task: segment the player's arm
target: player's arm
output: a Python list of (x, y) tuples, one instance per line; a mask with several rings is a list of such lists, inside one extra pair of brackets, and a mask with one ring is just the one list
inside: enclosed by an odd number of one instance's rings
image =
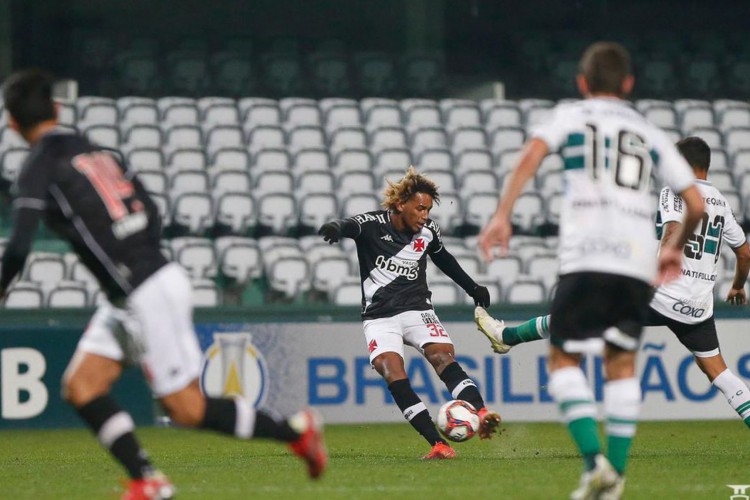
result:
[(685, 216), (682, 224), (672, 222), (665, 224), (664, 232), (659, 253), (659, 272), (657, 280), (659, 284), (672, 280), (679, 276), (682, 260), (683, 248), (694, 231), (698, 223), (702, 219), (704, 212), (703, 199), (695, 185), (692, 184), (678, 194), (683, 199)]
[(736, 257), (735, 274), (732, 286), (726, 298), (727, 302), (738, 305), (747, 303), (746, 293), (744, 287), (750, 272), (750, 247), (746, 241), (739, 247), (732, 249)]
[(28, 206), (19, 206), (17, 201), (13, 211), (14, 221), (11, 237), (4, 251), (0, 268), (0, 297), (4, 297), (11, 282), (23, 268), (31, 248), (32, 242), (38, 226), (41, 213), (40, 208)]
[(432, 260), (440, 270), (450, 278), (457, 284), (470, 296), (474, 299), (476, 305), (486, 307), (490, 307), (490, 298), (489, 291), (486, 287), (479, 285), (466, 273), (452, 254), (451, 255), (443, 245), (438, 251), (429, 254)]
[(319, 235), (323, 236), (324, 241), (333, 244), (339, 241), (342, 237), (351, 238), (356, 238), (361, 233), (361, 227), (357, 222), (352, 219), (335, 219), (322, 225), (318, 232)]
[(478, 240), (479, 246), (487, 262), (492, 259), (492, 248), (498, 245), (503, 253), (507, 252), (508, 243), (512, 233), (510, 218), (516, 201), (522, 192), (525, 185), (535, 174), (540, 164), (549, 151), (547, 143), (540, 138), (532, 138), (525, 146), (520, 159), (516, 167), (513, 171), (499, 202), (496, 212), (481, 232)]

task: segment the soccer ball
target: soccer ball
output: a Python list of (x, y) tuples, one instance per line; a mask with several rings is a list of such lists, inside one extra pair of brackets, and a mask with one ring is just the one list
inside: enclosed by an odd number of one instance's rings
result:
[(440, 409), (437, 416), (437, 426), (442, 435), (447, 439), (451, 441), (458, 442), (466, 441), (475, 435), (479, 429), (479, 417), (474, 407), (468, 402), (461, 400), (453, 400), (444, 404)]

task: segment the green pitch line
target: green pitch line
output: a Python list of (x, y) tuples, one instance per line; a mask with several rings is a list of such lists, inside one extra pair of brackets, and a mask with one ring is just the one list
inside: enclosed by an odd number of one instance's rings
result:
[[(347, 499), (482, 498), (535, 499), (565, 498), (577, 485), (581, 464), (563, 426), (555, 424), (506, 424), (502, 436), (489, 442), (476, 439), (456, 446), (457, 460), (425, 463), (417, 459), (429, 449), (407, 424), (329, 426), (327, 433), (331, 458), (329, 470), (320, 481), (308, 481), (302, 464), (278, 444), (267, 442), (243, 442), (197, 432), (149, 428), (139, 429), (139, 434), (155, 463), (176, 483), (180, 499)], [(748, 432), (741, 421), (642, 423), (635, 439), (625, 498), (682, 499), (728, 498), (732, 492), (726, 484), (750, 484)], [(0, 499), (117, 499), (122, 490), (118, 480), (124, 475), (85, 430), (63, 430), (55, 431), (0, 431)]]

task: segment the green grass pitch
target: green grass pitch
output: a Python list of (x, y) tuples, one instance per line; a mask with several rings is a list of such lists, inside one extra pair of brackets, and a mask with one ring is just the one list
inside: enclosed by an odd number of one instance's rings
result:
[[(422, 462), (417, 458), (429, 449), (407, 424), (375, 425), (337, 425), (326, 428), (331, 467), (319, 481), (308, 480), (302, 463), (288, 453), (285, 447), (273, 442), (244, 442), (193, 431), (155, 428), (139, 428), (139, 436), (157, 466), (170, 476), (177, 486), (179, 499), (358, 499), (473, 498), (546, 499), (565, 498), (577, 485), (581, 464), (565, 429), (559, 424), (508, 424), (500, 437), (488, 442), (477, 439), (456, 446), (459, 458), (451, 461)], [(740, 421), (704, 421), (696, 422), (642, 422), (633, 447), (625, 498), (640, 499), (727, 499), (732, 493), (726, 484), (750, 484), (748, 431)], [(1, 431), (0, 439), (0, 499), (119, 499), (123, 472), (97, 444), (86, 430)]]

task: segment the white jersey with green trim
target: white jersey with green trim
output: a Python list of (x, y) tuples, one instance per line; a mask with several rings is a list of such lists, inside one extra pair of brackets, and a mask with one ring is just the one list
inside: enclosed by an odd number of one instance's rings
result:
[[(650, 306), (663, 315), (682, 323), (693, 324), (701, 322), (713, 315), (713, 292), (717, 277), (721, 246), (724, 241), (733, 248), (737, 248), (746, 242), (744, 232), (737, 222), (727, 201), (717, 188), (707, 181), (697, 179), (696, 184), (704, 201), (705, 213), (702, 220), (685, 246), (680, 277), (674, 281), (658, 287)], [(663, 225), (672, 222), (682, 223), (684, 219), (684, 202), (670, 188), (664, 188), (660, 195), (657, 218), (657, 234), (661, 239)]]
[(559, 259), (561, 275), (577, 272), (598, 272), (626, 276), (651, 283), (656, 274), (656, 241), (653, 236), (654, 209), (650, 193), (651, 176), (655, 175), (662, 185), (670, 186), (679, 194), (694, 182), (692, 171), (667, 135), (621, 99), (597, 97), (556, 106), (549, 120), (533, 129), (530, 135), (545, 142), (551, 152), (560, 151), (564, 161), (564, 193), (561, 210)]

